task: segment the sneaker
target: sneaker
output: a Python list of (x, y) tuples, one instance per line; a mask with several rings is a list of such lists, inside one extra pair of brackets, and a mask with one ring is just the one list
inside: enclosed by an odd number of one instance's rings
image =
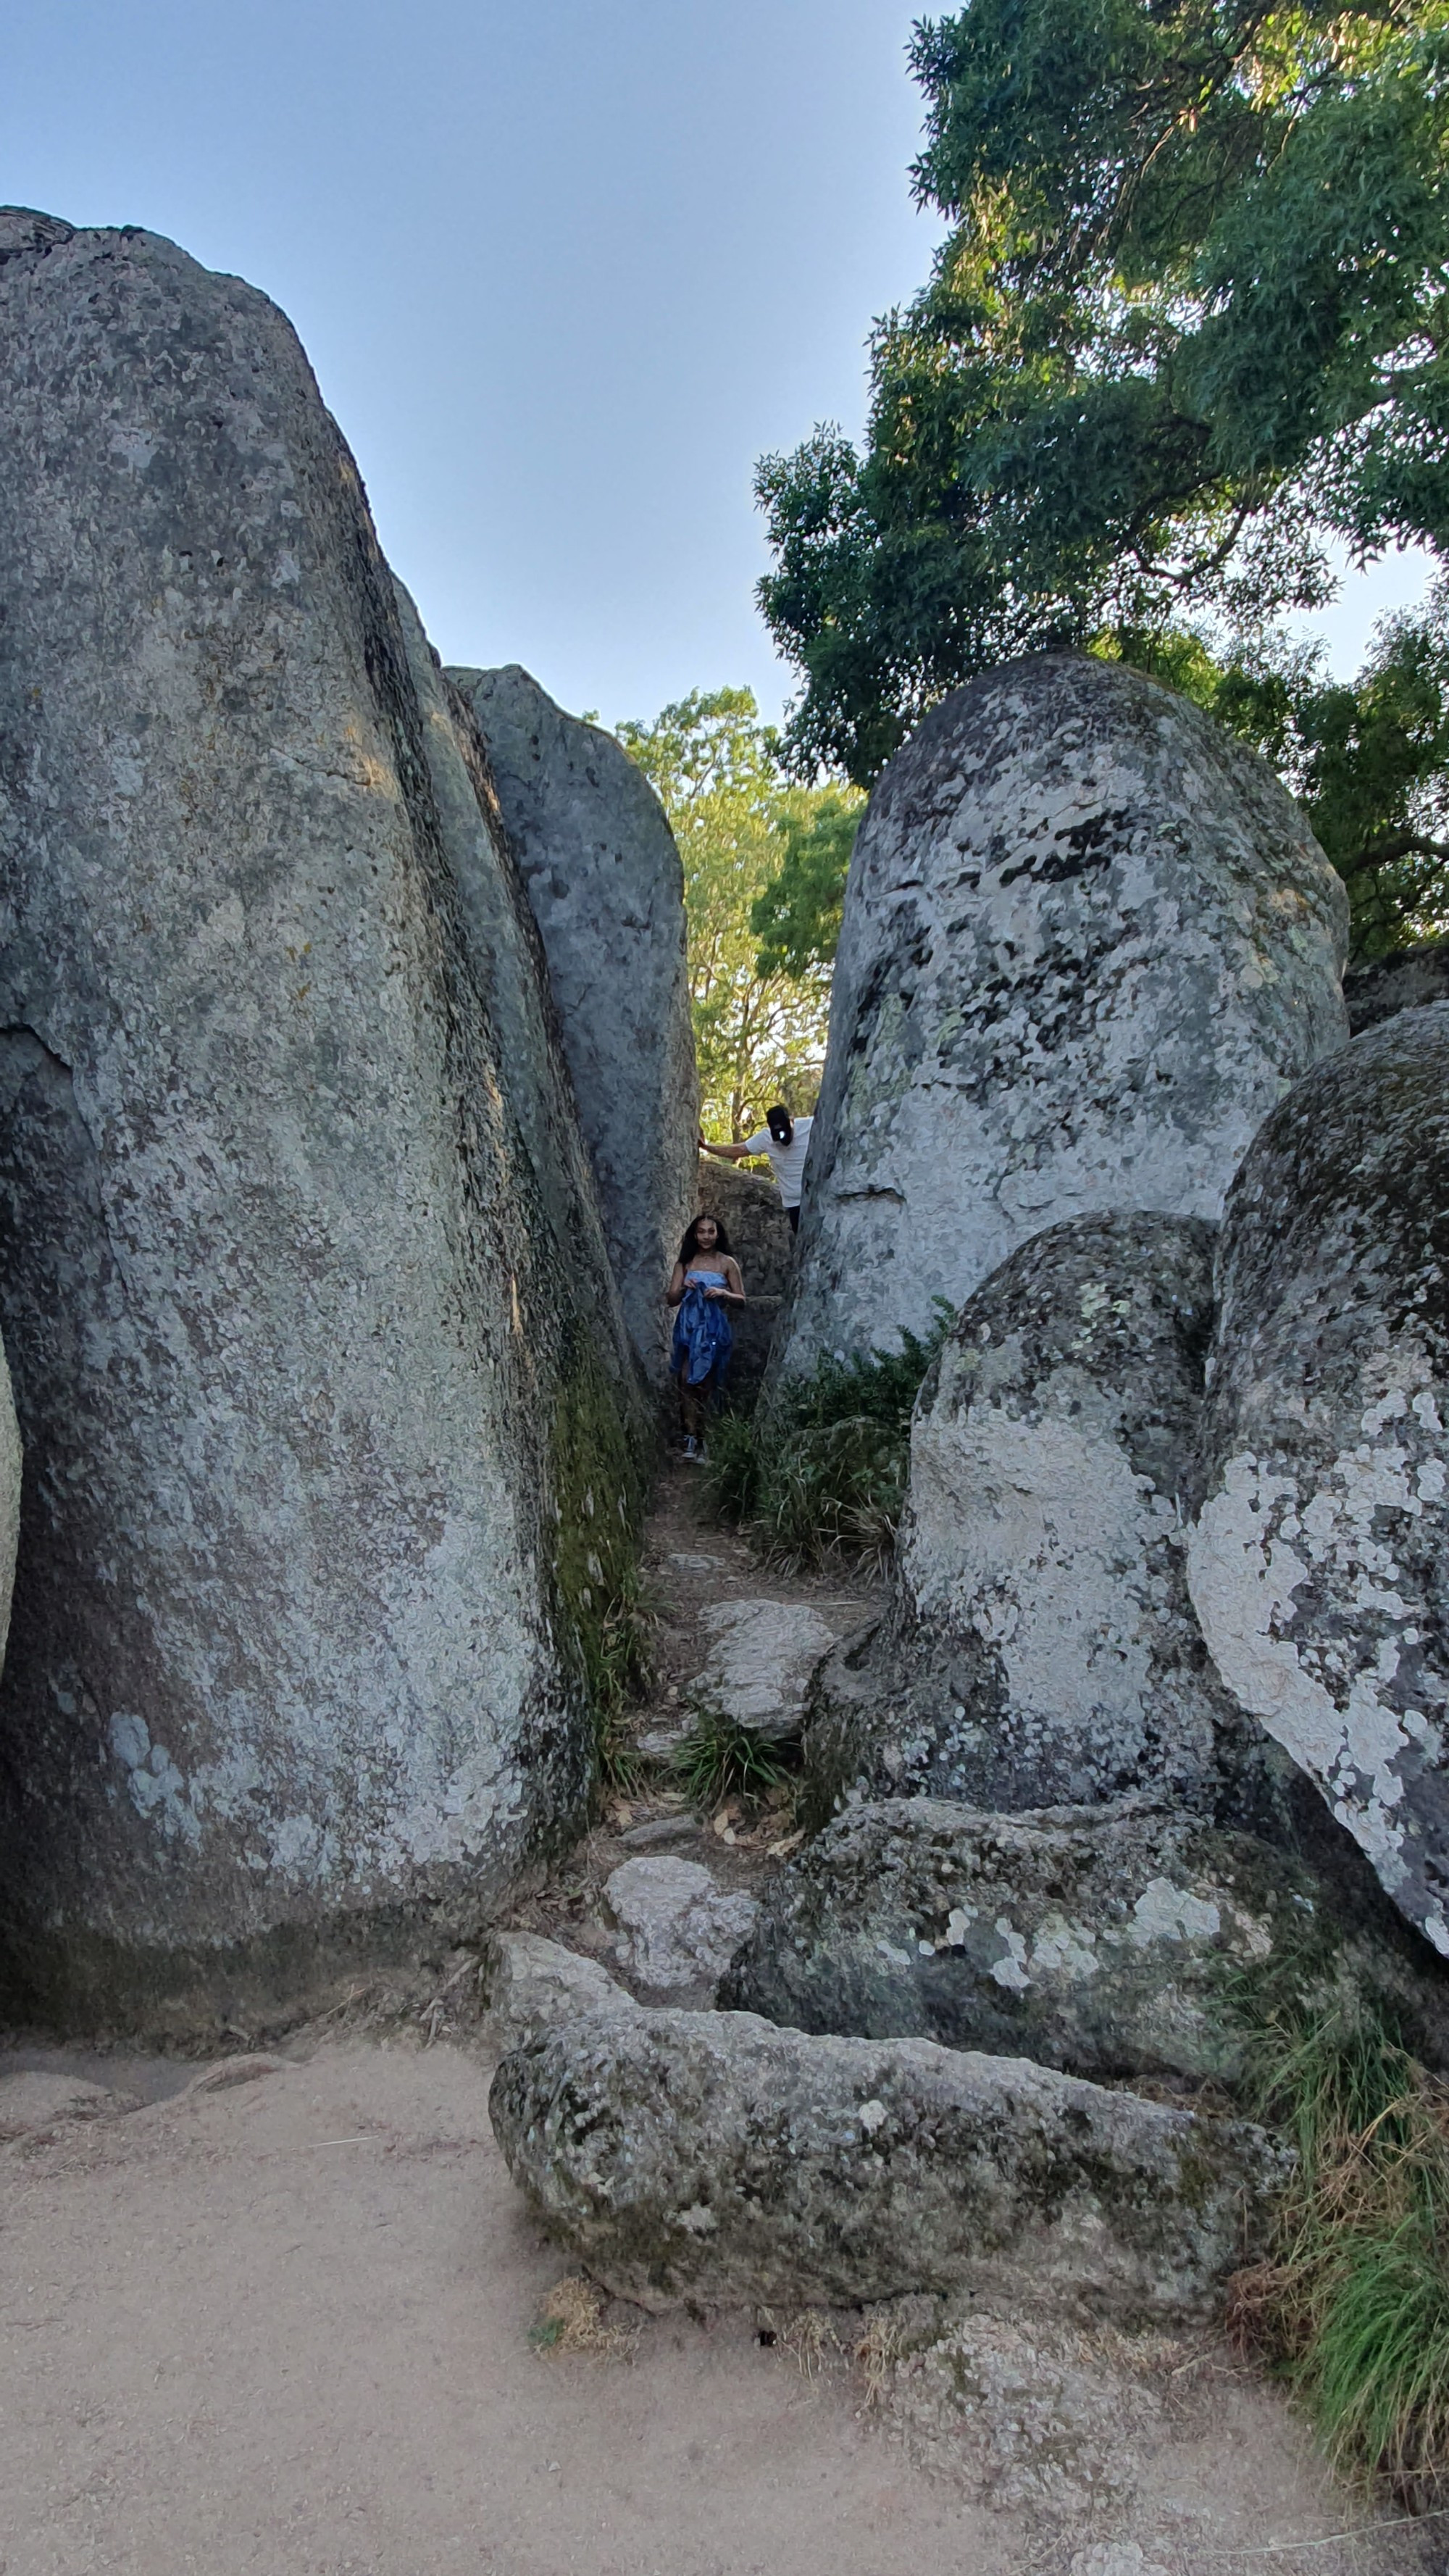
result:
[(694, 1462), (698, 1461), (700, 1454), (698, 1441), (692, 1434), (685, 1438), (682, 1453), (685, 1459)]

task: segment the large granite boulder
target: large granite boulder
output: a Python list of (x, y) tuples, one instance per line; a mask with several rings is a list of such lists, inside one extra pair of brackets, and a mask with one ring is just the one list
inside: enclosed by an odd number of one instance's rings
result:
[(1223, 1680), (1307, 1775), (1364, 1851), (1399, 1909), (1449, 1955), (1449, 1472), (1444, 1427), (1449, 1381), (1449, 1002), (1410, 1009), (1374, 1028), (1300, 1084), (1268, 1121), (1246, 1161), (1227, 1208), (1219, 1268), (1221, 1307), (1210, 1361), (1206, 1498), (1189, 1544), (1189, 1581), (1203, 1633)]
[(910, 1477), (886, 1616), (866, 1641), (846, 1642), (822, 1669), (806, 1739), (812, 1815), (824, 1816), (843, 1794), (927, 1794), (1003, 1810), (1098, 1801), (1142, 1790), (1205, 1814), (1219, 1808), (1224, 1767), (1242, 1760), (1244, 1722), (1207, 1658), (1184, 1583), (1183, 1536), (1198, 1499), (1203, 1363), (1211, 1321), (1214, 1228), (1200, 1219), (1133, 1214), (1066, 1220), (1015, 1251), (965, 1303), (919, 1396), (912, 1427)]
[(1184, 699), (1134, 671), (1088, 657), (1042, 656), (1010, 666), (957, 691), (927, 717), (878, 783), (854, 848), (835, 972), (828, 1057), (812, 1148), (795, 1284), (777, 1355), (786, 1374), (808, 1372), (820, 1352), (893, 1345), (901, 1328), (927, 1331), (938, 1297), (958, 1307), (1023, 1239), (1064, 1218), (1135, 1208), (1214, 1219), (1249, 1140), (1290, 1083), (1348, 1034), (1338, 979), (1348, 931), (1346, 892), (1269, 767)]
[(990, 1816), (942, 1800), (910, 1799), (854, 1805), (766, 1885), (757, 1922), (720, 1988), (720, 2004), (801, 2029), (878, 2038), (919, 2035), (948, 2046), (1021, 2056), (1100, 2081), (1136, 2076), (1232, 2079), (1241, 2069), (1248, 1997), (1263, 2011), (1385, 2004), (1435, 2064), (1449, 2058), (1449, 1984), (1380, 1897), (1375, 1908), (1248, 1835), (1217, 1831), (1183, 1816), (1126, 1806)]
[(672, 1320), (662, 1300), (680, 1237), (693, 1214), (699, 1107), (687, 971), (682, 867), (667, 819), (647, 778), (612, 736), (563, 712), (528, 673), (516, 665), (494, 670), (451, 669), (447, 677), (470, 706), (484, 738), (503, 823), (536, 921), (629, 1331), (642, 1363), (656, 1380), (666, 1374)]
[(533, 2038), (503, 2059), (492, 2085), (489, 2114), (510, 2169), (540, 2218), (611, 2291), (646, 2304), (856, 2303), (924, 2290), (970, 2289), (982, 2309), (1078, 2314), (1130, 2322), (1203, 2310), (1224, 2273), (1249, 2253), (1284, 2163), (1258, 2130), (1104, 2089), (1016, 2060), (945, 2050), (919, 2039), (890, 2042), (807, 2036), (746, 2014), (667, 2011), (585, 2018)]
[[(526, 1856), (582, 1810), (592, 1756), (580, 1637), (631, 1542), (634, 1376), (564, 1068), (551, 1041), (529, 908), (467, 779), (484, 759), (380, 558), (357, 474), (288, 323), (264, 297), (149, 235), (0, 216), (0, 397), (6, 466), (0, 497), (0, 1305), (29, 1467), (12, 1633), (0, 1704), (0, 1866), (9, 1989), (48, 2011), (237, 2016), (358, 1943), (415, 1943), (473, 1924)], [(491, 870), (492, 914), (460, 891)]]
[(795, 1239), (777, 1189), (759, 1177), (708, 1154), (698, 1155), (697, 1211), (711, 1215), (723, 1225), (740, 1266), (747, 1303), (732, 1314), (733, 1346), (727, 1389), (733, 1406), (751, 1405), (768, 1367), (791, 1269)]

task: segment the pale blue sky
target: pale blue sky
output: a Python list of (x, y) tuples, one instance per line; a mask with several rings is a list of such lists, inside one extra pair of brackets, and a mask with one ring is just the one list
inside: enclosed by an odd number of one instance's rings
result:
[[(447, 661), (523, 661), (565, 706), (644, 716), (691, 687), (749, 682), (773, 715), (787, 686), (752, 603), (764, 552), (750, 481), (760, 451), (795, 444), (822, 417), (860, 428), (870, 319), (922, 282), (938, 227), (911, 207), (906, 176), (919, 121), (902, 54), (917, 7), (879, 0), (411, 0), (68, 0), (9, 0), (0, 109), (0, 196), (84, 223), (140, 222), (267, 290), (292, 317), (365, 475), (383, 543)], [(1338, 666), (1352, 668), (1375, 610), (1418, 593), (1420, 566), (1392, 561), (1349, 590), (1325, 622)]]

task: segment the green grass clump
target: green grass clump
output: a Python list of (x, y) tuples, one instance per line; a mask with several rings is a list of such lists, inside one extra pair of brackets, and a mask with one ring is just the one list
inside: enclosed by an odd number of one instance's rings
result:
[(736, 1795), (761, 1803), (790, 1778), (791, 1766), (780, 1746), (720, 1711), (704, 1707), (698, 1711), (688, 1734), (674, 1752), (670, 1766), (692, 1804), (702, 1809), (716, 1806), (725, 1796)]
[(607, 1600), (599, 1605), (597, 1618), (580, 1634), (593, 1725), (598, 1776), (601, 1786), (628, 1796), (638, 1789), (645, 1765), (630, 1732), (627, 1720), (646, 1696), (653, 1677), (649, 1645), (650, 1615), (644, 1601), (637, 1566), (625, 1563)]
[(1384, 2479), (1412, 2510), (1423, 2511), (1449, 2497), (1449, 2087), (1407, 2052), (1389, 2014), (1371, 2006), (1335, 2000), (1314, 2011), (1280, 2012), (1251, 2034), (1249, 2085), (1254, 2108), (1288, 2137), (1299, 2158), (1268, 2261), (1235, 2279), (1232, 2318), (1240, 2339), (1276, 2360), (1309, 2408), (1335, 2464), (1348, 2473)]
[(952, 1321), (951, 1307), (938, 1299), (936, 1324), (925, 1337), (903, 1332), (900, 1351), (823, 1357), (810, 1377), (787, 1383), (766, 1407), (749, 1417), (724, 1415), (711, 1426), (705, 1492), (718, 1517), (739, 1526), (769, 1561), (786, 1568), (817, 1565), (833, 1554), (847, 1553), (882, 1563), (891, 1551), (908, 1476), (910, 1421), (915, 1398)]

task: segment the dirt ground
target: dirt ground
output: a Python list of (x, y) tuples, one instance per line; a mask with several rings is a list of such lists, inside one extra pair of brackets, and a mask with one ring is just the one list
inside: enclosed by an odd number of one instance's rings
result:
[[(1213, 2344), (1195, 2350), (1149, 2431), (1124, 2412), (1097, 2500), (1064, 2512), (984, 2503), (969, 2423), (921, 2443), (907, 2413), (878, 2402), (852, 2350), (862, 2321), (841, 2317), (803, 2335), (796, 2320), (604, 2312), (605, 2350), (551, 2349), (537, 2340), (549, 2294), (572, 2267), (534, 2228), (491, 2139), (485, 2035), (461, 2002), (467, 1978), (443, 2002), (300, 2031), (269, 2056), (196, 2065), (14, 2042), (0, 2053), (0, 2134), (23, 2082), (69, 2074), (112, 2089), (91, 2119), (53, 2118), (0, 2146), (0, 2576), (1411, 2576), (1445, 2576), (1449, 2525), (1371, 2529), (1362, 2503), (1333, 2488), (1284, 2403)], [(651, 1534), (662, 1674), (656, 1718), (699, 1663), (692, 1612), (728, 1591), (811, 1597), (846, 1629), (871, 1605), (860, 1587), (764, 1583), (733, 1540), (696, 1529), (677, 1479)], [(523, 1911), (583, 1946), (599, 1946), (595, 1893), (634, 1829), (672, 1812), (659, 1798), (623, 1805)], [(681, 1842), (734, 1878), (763, 1866), (757, 1837), (680, 1820)]]

